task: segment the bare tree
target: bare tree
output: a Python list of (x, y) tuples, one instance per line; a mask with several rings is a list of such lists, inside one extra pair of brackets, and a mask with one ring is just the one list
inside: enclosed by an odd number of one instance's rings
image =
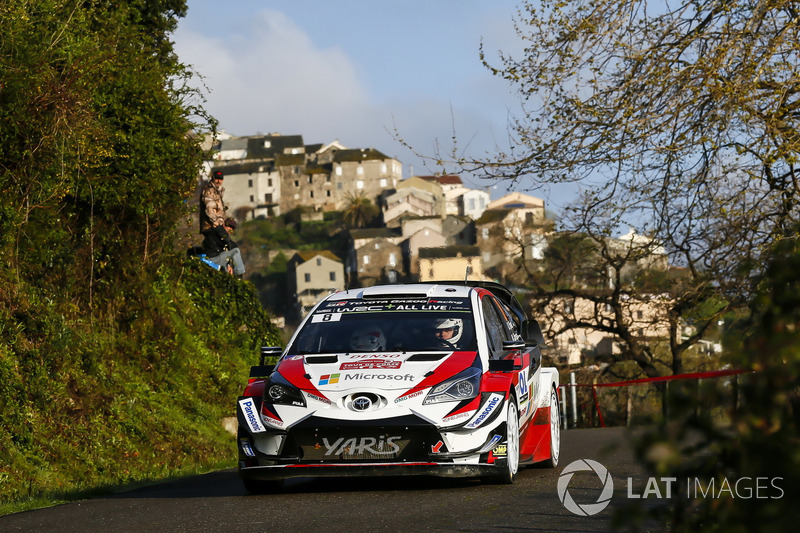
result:
[[(594, 241), (599, 260), (594, 266), (610, 282), (605, 286), (538, 286), (550, 298), (584, 298), (609, 311), (588, 319), (564, 316), (563, 327), (589, 327), (608, 332), (622, 341), (626, 357), (635, 360), (650, 375), (682, 371), (681, 355), (731, 310), (739, 308), (749, 299), (752, 279), (760, 271), (764, 250), (772, 243), (787, 236), (798, 217), (796, 162), (800, 146), (797, 119), (800, 103), (800, 41), (797, 2), (790, 0), (699, 0), (668, 3), (633, 0), (562, 1), (521, 4), (515, 26), (526, 47), (520, 58), (501, 53), (493, 60), (482, 45), (481, 56), (488, 69), (511, 83), (521, 97), (521, 108), (510, 124), (511, 146), (488, 159), (459, 159), (464, 170), (514, 182), (529, 191), (552, 183), (580, 183), (581, 196), (566, 211), (561, 228)], [(626, 226), (634, 227), (662, 248), (682, 275), (666, 282), (659, 294), (666, 295), (671, 361), (661, 366), (638, 340), (624, 303), (655, 295), (623, 277), (625, 270), (651, 252), (647, 246), (618, 247), (609, 238)], [(695, 327), (688, 337), (682, 334), (681, 326), (690, 321)]]

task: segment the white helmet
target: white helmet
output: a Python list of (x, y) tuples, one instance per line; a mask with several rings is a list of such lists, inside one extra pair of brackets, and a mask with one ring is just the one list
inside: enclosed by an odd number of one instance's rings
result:
[(353, 350), (362, 351), (381, 351), (385, 350), (387, 344), (385, 335), (380, 328), (374, 327), (363, 327), (354, 331), (350, 339), (350, 345)]
[(447, 318), (443, 319), (437, 319), (435, 322), (435, 330), (448, 329), (454, 329), (453, 337), (444, 341), (452, 345), (456, 345), (462, 336), (463, 330), (463, 320), (454, 318)]

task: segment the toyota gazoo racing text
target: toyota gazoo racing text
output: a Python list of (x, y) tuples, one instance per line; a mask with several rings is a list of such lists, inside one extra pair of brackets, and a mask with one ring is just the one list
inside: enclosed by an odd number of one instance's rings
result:
[[(396, 475), (479, 476), (511, 484), (521, 464), (542, 463), (555, 467), (559, 454), (558, 371), (541, 366), (542, 333), (536, 321), (527, 319), (515, 297), (503, 286), (486, 281), (378, 286), (335, 293), (322, 300), (305, 318), (285, 350), (270, 348), (262, 349), (262, 365), (253, 367), (248, 384), (237, 405), (239, 473), (249, 491), (257, 492), (281, 479), (303, 476)], [(281, 354), (276, 366), (263, 366), (263, 357)]]

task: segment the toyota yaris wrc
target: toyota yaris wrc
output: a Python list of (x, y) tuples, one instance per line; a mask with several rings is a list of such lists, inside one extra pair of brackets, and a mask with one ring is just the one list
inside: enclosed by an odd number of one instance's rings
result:
[[(515, 297), (502, 285), (478, 282), (447, 283), (378, 286), (338, 292), (322, 300), (305, 318), (285, 350), (270, 348), (262, 349), (262, 365), (251, 368), (251, 377), (237, 405), (239, 473), (249, 491), (259, 491), (278, 480), (302, 476), (398, 475), (477, 476), (512, 484), (520, 465), (538, 463), (555, 467), (559, 454), (558, 371), (541, 366), (542, 333), (536, 321), (527, 319)], [(264, 356), (281, 354), (276, 366), (263, 366)]]

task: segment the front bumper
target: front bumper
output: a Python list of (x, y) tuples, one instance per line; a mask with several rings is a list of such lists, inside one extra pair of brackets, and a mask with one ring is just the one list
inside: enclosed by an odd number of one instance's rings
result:
[(429, 476), (459, 478), (489, 476), (496, 474), (500, 469), (505, 468), (505, 458), (498, 458), (493, 464), (483, 463), (472, 464), (460, 463), (348, 463), (334, 464), (300, 464), (265, 466), (247, 466), (243, 461), (239, 461), (239, 474), (242, 479), (264, 481), (287, 479), (297, 477), (348, 477), (353, 476), (366, 477), (389, 476)]
[(252, 433), (241, 425), (238, 439), (240, 476), (245, 479), (269, 480), (299, 477), (377, 476), (390, 475), (424, 475), (444, 477), (466, 477), (490, 475), (505, 464), (505, 423), (477, 430), (443, 431), (417, 416), (406, 416), (401, 418), (356, 422), (350, 422), (312, 417), (286, 431), (270, 430)]

